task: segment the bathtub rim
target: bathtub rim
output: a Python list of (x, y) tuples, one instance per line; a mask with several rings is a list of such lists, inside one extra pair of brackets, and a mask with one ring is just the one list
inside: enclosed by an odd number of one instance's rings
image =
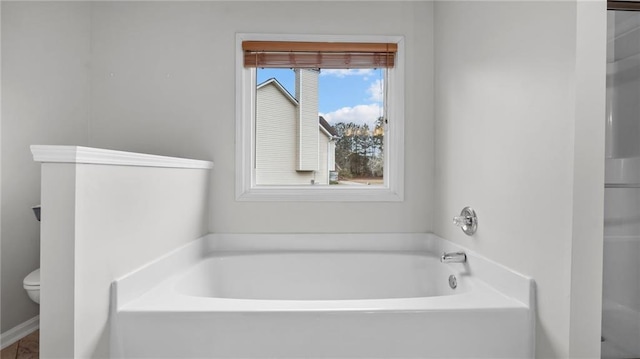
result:
[(454, 263), (442, 264), (453, 267), (456, 272), (464, 268), (465, 273), (476, 277), (505, 296), (513, 299), (530, 308), (535, 308), (535, 283), (532, 279), (461, 246), (441, 238), (432, 233), (330, 233), (326, 234), (308, 233), (232, 233), (210, 233), (180, 247), (126, 275), (119, 278), (112, 283), (112, 304), (114, 310), (121, 308), (144, 293), (148, 292), (171, 276), (186, 269), (217, 251), (275, 251), (279, 252), (296, 251), (424, 251), (436, 254), (446, 251), (465, 251), (468, 259), (466, 264)]
[[(359, 312), (376, 313), (380, 312), (391, 313), (462, 311), (474, 311), (497, 310), (501, 311), (516, 310), (530, 310), (528, 306), (512, 297), (508, 297), (487, 283), (473, 277), (465, 279), (470, 289), (460, 294), (414, 297), (351, 299), (320, 299), (312, 300), (231, 298), (198, 296), (181, 293), (175, 287), (183, 278), (184, 274), (193, 267), (189, 267), (175, 274), (150, 290), (118, 308), (118, 312), (155, 313), (204, 313), (208, 312), (241, 313), (271, 313), (275, 312), (288, 313), (321, 312), (325, 313), (338, 312)], [(211, 257), (204, 257), (202, 261), (207, 261)]]

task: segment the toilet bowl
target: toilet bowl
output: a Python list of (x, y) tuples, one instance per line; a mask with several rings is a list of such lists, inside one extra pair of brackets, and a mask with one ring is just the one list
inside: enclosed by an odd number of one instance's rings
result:
[[(40, 302), (40, 267), (30, 273), (24, 278), (23, 282), (23, 286), (27, 293), (30, 299), (39, 304)], [(33, 212), (36, 218), (40, 223), (41, 219), (41, 204), (36, 206), (32, 207)]]
[(40, 302), (40, 269), (38, 268), (25, 277), (23, 281), (23, 286), (27, 293), (30, 299), (39, 304)]

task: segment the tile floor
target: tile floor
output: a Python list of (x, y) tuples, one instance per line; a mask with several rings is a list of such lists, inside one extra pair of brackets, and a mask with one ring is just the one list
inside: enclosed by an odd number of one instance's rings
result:
[(17, 342), (4, 349), (0, 353), (0, 359), (39, 359), (39, 332), (38, 330), (21, 339)]

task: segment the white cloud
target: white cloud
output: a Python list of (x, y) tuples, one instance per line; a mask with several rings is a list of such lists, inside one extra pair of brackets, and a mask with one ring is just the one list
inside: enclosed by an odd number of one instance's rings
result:
[(374, 74), (373, 69), (322, 69), (320, 73), (322, 77), (323, 76), (334, 76), (339, 78), (343, 78), (347, 76), (364, 76), (366, 77)]
[(324, 114), (319, 114), (322, 116), (331, 124), (335, 124), (340, 122), (347, 123), (352, 122), (356, 124), (362, 124), (367, 123), (370, 128), (374, 128), (374, 124), (378, 117), (380, 117), (382, 112), (381, 106), (377, 104), (371, 104), (367, 105), (357, 105), (353, 107), (344, 107), (335, 111)]
[(370, 95), (369, 100), (375, 102), (382, 103), (384, 99), (384, 84), (382, 80), (380, 79), (375, 80), (377, 81), (372, 82), (366, 92)]

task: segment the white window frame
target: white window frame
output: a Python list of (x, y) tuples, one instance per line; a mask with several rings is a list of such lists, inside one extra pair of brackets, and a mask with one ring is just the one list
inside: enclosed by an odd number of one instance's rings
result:
[[(371, 36), (347, 35), (300, 35), (240, 33), (236, 35), (236, 201), (274, 201), (361, 202), (395, 202), (404, 200), (404, 37), (375, 35)], [(242, 42), (250, 40), (263, 41), (308, 41), (331, 42), (375, 42), (388, 43), (393, 42), (398, 44), (395, 66), (388, 69), (387, 97), (384, 105), (387, 109), (388, 122), (385, 127), (384, 144), (384, 186), (340, 186), (330, 185), (288, 186), (256, 185), (255, 177), (255, 134), (256, 68), (244, 68)]]

